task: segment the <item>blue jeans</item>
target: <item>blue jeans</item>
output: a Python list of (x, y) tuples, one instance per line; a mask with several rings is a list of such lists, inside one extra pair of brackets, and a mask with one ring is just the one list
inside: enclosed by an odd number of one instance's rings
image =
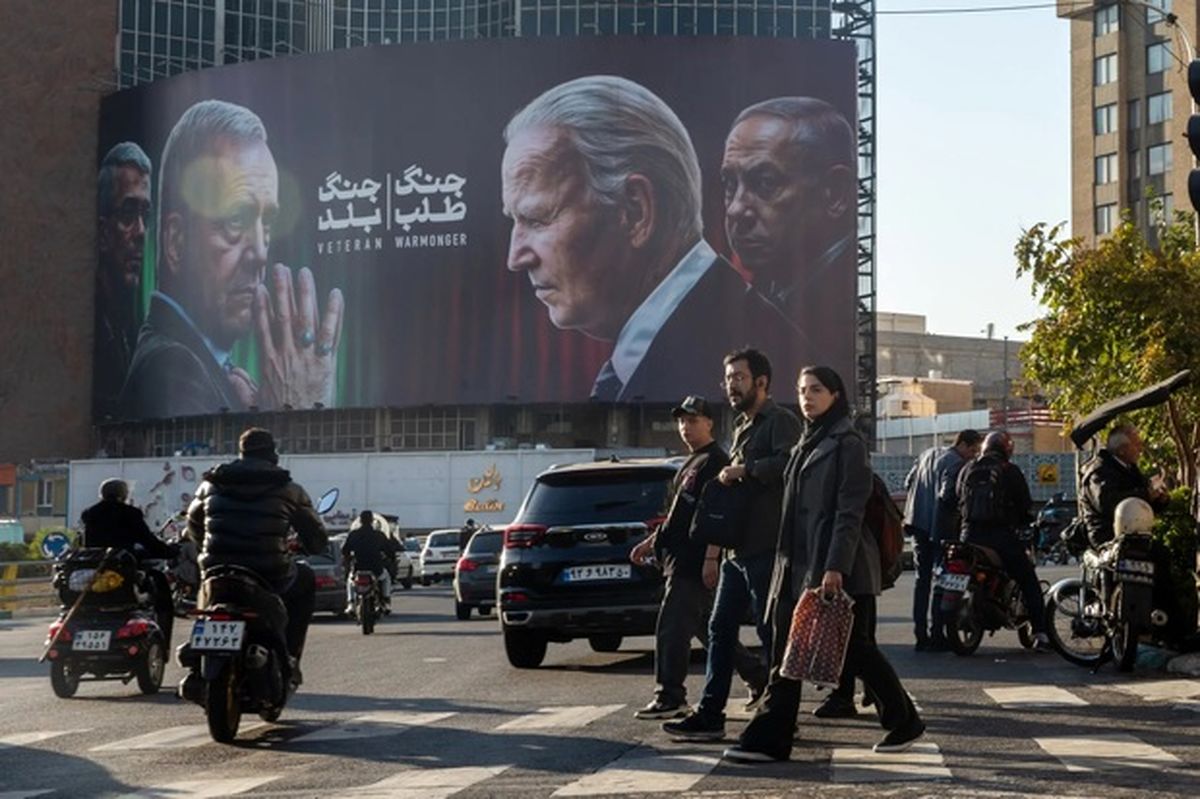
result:
[[(915, 581), (913, 599), (913, 617), (915, 638), (918, 642), (944, 639), (944, 623), (941, 610), (941, 591), (932, 589), (932, 577), (934, 569), (942, 562), (942, 546), (940, 541), (931, 540), (929, 535), (921, 531), (913, 530)], [(931, 589), (933, 594), (933, 603), (931, 609), (930, 602)], [(932, 627), (928, 626), (932, 615)]]
[(748, 608), (752, 612), (759, 638), (763, 645), (763, 657), (757, 664), (761, 669), (752, 686), (765, 685), (768, 665), (765, 659), (771, 651), (771, 623), (764, 617), (774, 560), (774, 552), (766, 552), (755, 556), (725, 559), (722, 563), (712, 614), (709, 620), (706, 677), (703, 696), (697, 710), (700, 714), (715, 718), (723, 718), (731, 687), (733, 673), (737, 665), (737, 645), (742, 621)]

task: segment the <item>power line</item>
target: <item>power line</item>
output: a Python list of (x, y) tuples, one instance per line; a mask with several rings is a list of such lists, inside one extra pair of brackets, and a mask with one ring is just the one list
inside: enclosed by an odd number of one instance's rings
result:
[(952, 15), (1024, 11), (1057, 8), (1061, 5), (1083, 7), (1095, 5), (1095, 0), (1079, 0), (1076, 2), (1061, 4), (1057, 2), (1043, 2), (1020, 4), (987, 6), (910, 9), (876, 10), (875, 15), (880, 16)]

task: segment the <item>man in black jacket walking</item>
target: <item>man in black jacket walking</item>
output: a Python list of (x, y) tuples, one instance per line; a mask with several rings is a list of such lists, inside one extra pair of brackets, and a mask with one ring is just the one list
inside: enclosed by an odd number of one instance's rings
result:
[(254, 571), (280, 595), (288, 614), (286, 637), (289, 654), (294, 658), (293, 681), (300, 684), (299, 663), (315, 601), (315, 576), (308, 564), (291, 559), (288, 549), (288, 532), (295, 528), (302, 551), (309, 553), (323, 552), (328, 543), (325, 528), (305, 490), (291, 479), (290, 472), (279, 467), (273, 436), (262, 428), (249, 428), (239, 437), (240, 458), (207, 471), (188, 510), (187, 536), (202, 543), (199, 564), (203, 573), (219, 565), (234, 564)]

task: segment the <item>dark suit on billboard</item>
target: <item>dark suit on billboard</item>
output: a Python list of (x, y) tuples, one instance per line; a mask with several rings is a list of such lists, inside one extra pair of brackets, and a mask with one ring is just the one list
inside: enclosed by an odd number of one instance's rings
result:
[[(794, 327), (781, 312), (750, 287), (732, 265), (703, 242), (698, 243), (633, 314), (618, 338), (612, 358), (601, 370), (593, 390), (593, 399), (619, 402), (666, 401), (682, 393), (711, 394), (721, 377), (723, 356), (736, 349), (751, 344), (790, 364), (786, 356), (797, 336)], [(630, 350), (641, 353), (640, 359), (627, 357)]]
[(140, 331), (129, 372), (122, 390), (120, 404), (125, 419), (141, 419), (211, 414), (226, 410), (233, 412), (246, 409), (234, 390), (224, 366), (219, 362), (195, 326), (169, 301), (158, 293), (152, 297), (149, 311)]

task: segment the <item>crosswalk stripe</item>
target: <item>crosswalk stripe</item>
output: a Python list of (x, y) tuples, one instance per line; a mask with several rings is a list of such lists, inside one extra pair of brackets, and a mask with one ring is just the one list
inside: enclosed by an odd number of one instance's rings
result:
[(42, 731), (12, 734), (0, 737), (0, 750), (12, 747), (24, 746), (64, 735), (87, 732), (88, 728), (73, 729), (52, 731)]
[(434, 769), (410, 768), (378, 782), (339, 793), (337, 799), (445, 799), (478, 783), (496, 776), (510, 767), (508, 764), (499, 766), (439, 768)]
[(1177, 757), (1132, 735), (1120, 733), (1108, 735), (1097, 735), (1082, 737), (1062, 737), (1034, 738), (1035, 742), (1045, 751), (1058, 759), (1072, 772), (1103, 770), (1115, 770), (1137, 767), (1154, 769), (1182, 763)]
[(1185, 699), (1200, 696), (1200, 681), (1194, 680), (1159, 680), (1154, 681), (1114, 684), (1106, 687), (1139, 697), (1147, 701)]
[(533, 713), (513, 719), (497, 727), (497, 731), (517, 731), (541, 729), (570, 729), (582, 727), (600, 718), (618, 711), (626, 706), (622, 704), (597, 706), (593, 705), (545, 707)]
[(0, 792), (0, 799), (29, 799), (54, 793), (55, 789), (39, 789), (41, 790), (23, 791)]
[(984, 692), (1000, 706), (1009, 709), (1021, 709), (1047, 707), (1086, 706), (1088, 702), (1067, 690), (1055, 686), (1023, 686), (984, 688)]
[(211, 797), (222, 797), (235, 795), (246, 792), (277, 779), (279, 775), (266, 776), (179, 781), (151, 787), (133, 793), (121, 795), (119, 799), (182, 799), (207, 799)]
[(680, 792), (688, 790), (707, 775), (720, 762), (716, 756), (693, 754), (662, 754), (651, 748), (640, 745), (593, 773), (560, 788), (552, 796), (582, 796), (621, 795), (663, 792)]
[(1174, 705), (1172, 709), (1200, 713), (1200, 700), (1185, 700)]
[(331, 742), (394, 735), (415, 727), (430, 725), (456, 715), (452, 712), (427, 712), (423, 713), (400, 711), (384, 711), (354, 717), (347, 722), (332, 725), (296, 737), (291, 743)]
[(907, 751), (896, 753), (879, 753), (863, 748), (834, 748), (832, 755), (832, 781), (840, 783), (941, 780), (953, 778), (936, 743), (923, 741), (915, 744)]
[[(90, 748), (90, 752), (104, 752), (134, 750), (174, 749), (200, 746), (213, 742), (206, 724), (171, 727), (127, 739), (115, 741)], [(267, 726), (266, 722), (257, 721), (240, 725), (239, 738), (249, 732)]]

